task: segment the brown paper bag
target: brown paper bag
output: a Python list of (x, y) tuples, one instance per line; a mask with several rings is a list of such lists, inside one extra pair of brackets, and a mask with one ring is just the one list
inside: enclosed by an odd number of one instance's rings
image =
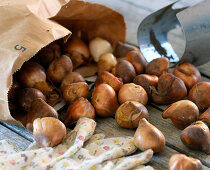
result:
[(118, 40), (124, 42), (125, 38), (125, 23), (122, 15), (102, 5), (82, 1), (72, 0), (68, 2), (68, 0), (20, 0), (16, 1), (12, 0), (2, 0), (0, 3), (0, 67), (0, 75), (1, 79), (0, 84), (0, 120), (10, 123), (21, 125), (21, 123), (15, 120), (10, 114), (7, 94), (12, 83), (12, 75), (22, 66), (24, 62), (28, 60), (36, 54), (43, 47), (56, 40), (71, 34), (69, 30), (73, 31), (76, 30), (80, 30), (86, 33), (89, 40), (94, 37), (99, 36), (108, 40), (111, 42)]

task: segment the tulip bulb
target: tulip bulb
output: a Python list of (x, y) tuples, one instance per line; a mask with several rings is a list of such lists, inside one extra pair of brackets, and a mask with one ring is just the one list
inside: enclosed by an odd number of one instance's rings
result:
[(166, 119), (166, 118), (170, 118), (173, 123), (177, 128), (182, 129), (186, 128), (188, 126), (192, 123), (198, 120), (199, 114), (199, 110), (197, 106), (192, 102), (188, 100), (181, 100), (172, 104), (168, 107), (165, 110), (162, 114), (162, 117)]
[(46, 74), (44, 69), (40, 64), (33, 62), (28, 62), (24, 63), (19, 73), (19, 79), (23, 86), (31, 88), (36, 88), (40, 90), (45, 95), (46, 95), (53, 91), (54, 88), (47, 82), (46, 81)]
[(201, 170), (203, 169), (202, 164), (200, 161), (200, 160), (190, 157), (187, 156), (183, 154), (173, 154), (170, 158), (169, 162), (168, 167), (169, 170)]
[(206, 154), (210, 154), (210, 133), (209, 129), (207, 125), (201, 121), (197, 121), (186, 128), (182, 131), (180, 137), (182, 141), (186, 146), (190, 148), (204, 151)]
[(67, 118), (65, 120), (65, 124), (71, 125), (71, 124), (75, 123), (82, 117), (86, 117), (92, 119), (94, 119), (95, 115), (95, 110), (91, 103), (86, 99), (82, 97), (79, 98), (73, 103), (69, 105), (67, 112)]
[(71, 83), (71, 84), (66, 86), (63, 91), (63, 97), (66, 102), (70, 103), (74, 102), (77, 98), (82, 97), (86, 98), (90, 97), (90, 95), (88, 85), (86, 82), (79, 82), (75, 83)]
[(96, 87), (95, 88), (93, 93), (92, 94), (92, 103), (95, 109), (97, 114), (100, 116), (105, 117), (113, 115), (117, 109), (119, 105), (118, 104), (117, 97), (115, 92), (113, 88), (107, 84), (101, 84)]
[(68, 73), (72, 71), (73, 67), (71, 59), (67, 56), (65, 55), (63, 55), (59, 57), (54, 59), (50, 64), (47, 71), (47, 75), (50, 80), (55, 83), (61, 83), (61, 82)]
[(119, 126), (123, 127), (124, 128), (137, 128), (139, 123), (140, 119), (144, 118), (148, 119), (149, 116), (148, 111), (145, 106), (138, 102), (134, 101), (128, 101), (119, 106), (115, 114), (115, 119)]
[(63, 91), (64, 90), (66, 86), (70, 85), (71, 83), (84, 82), (86, 81), (84, 79), (79, 73), (75, 72), (69, 72), (64, 78), (62, 81), (61, 86), (61, 91)]
[(142, 151), (144, 151), (148, 149), (152, 149), (155, 153), (158, 152), (159, 152), (164, 148), (165, 144), (165, 138), (161, 131), (155, 127), (155, 126), (151, 124), (144, 118), (140, 120), (139, 123), (138, 127), (134, 135), (134, 142), (135, 146), (141, 150)]
[(117, 77), (121, 78), (123, 81), (123, 83), (127, 83), (132, 82), (136, 75), (136, 73), (134, 68), (132, 64), (126, 60), (120, 60), (115, 67), (114, 69), (113, 67), (114, 73), (114, 75)]
[(92, 39), (89, 44), (90, 53), (92, 56), (95, 62), (98, 62), (101, 55), (105, 53), (112, 53), (112, 49), (111, 45), (108, 41), (98, 37), (97, 37), (93, 39)]
[(133, 50), (133, 51), (128, 52), (125, 58), (125, 60), (129, 61), (134, 67), (137, 75), (141, 74), (145, 72), (146, 64), (147, 62), (143, 55), (140, 52), (140, 51)]
[(114, 55), (118, 58), (122, 58), (126, 57), (127, 54), (131, 51), (138, 51), (139, 53), (139, 49), (137, 47), (127, 44), (123, 43), (119, 41), (115, 41), (113, 47), (114, 51)]
[(52, 43), (45, 47), (40, 50), (35, 56), (36, 61), (42, 65), (46, 67), (57, 57), (55, 56), (60, 56), (61, 53), (61, 49), (58, 43), (56, 42), (52, 42)]
[(115, 57), (112, 53), (106, 53), (101, 55), (99, 60), (97, 64), (97, 71), (99, 76), (103, 71), (106, 71), (111, 72), (113, 68), (114, 68), (117, 63), (117, 61)]
[(133, 83), (128, 83), (130, 84), (125, 84), (121, 87), (119, 92), (118, 95), (118, 99), (120, 104), (121, 104), (127, 101), (136, 101), (144, 105), (146, 105), (148, 100), (148, 96), (146, 92), (143, 87), (142, 87), (139, 85), (137, 85)]
[(190, 90), (188, 95), (188, 99), (195, 103), (198, 107), (200, 111), (201, 111), (209, 107), (210, 107), (210, 82), (202, 82), (195, 84)]
[(90, 54), (89, 51), (88, 47), (81, 39), (77, 38), (72, 38), (74, 39), (70, 39), (67, 43), (64, 48), (65, 53), (69, 56), (72, 61), (74, 68), (74, 69), (78, 67), (79, 66), (84, 63), (85, 60), (88, 60)]
[(39, 118), (34, 120), (33, 125), (33, 133), (35, 141), (42, 147), (52, 147), (57, 145), (61, 143), (65, 139), (66, 133), (66, 128), (64, 124), (59, 120), (55, 118), (51, 117), (46, 117), (41, 119)]
[(33, 62), (28, 62), (24, 63), (19, 73), (19, 79), (22, 84), (26, 87), (30, 87), (30, 88), (34, 87), (37, 83), (44, 82), (46, 81), (46, 77), (45, 70), (40, 64)]
[(205, 112), (200, 115), (199, 120), (200, 120), (204, 122), (209, 126), (210, 126), (210, 106)]
[(143, 87), (149, 96), (151, 96), (151, 87), (155, 87), (156, 88), (158, 84), (158, 77), (154, 75), (143, 74), (139, 74), (141, 75), (136, 76), (133, 81), (136, 85), (139, 85)]
[(152, 75), (161, 76), (162, 74), (169, 73), (169, 62), (168, 58), (164, 57), (160, 57), (162, 58), (158, 58), (153, 60), (149, 63), (147, 64), (146, 69), (146, 73)]
[(46, 99), (42, 92), (40, 90), (33, 88), (24, 88), (25, 89), (21, 89), (19, 92), (18, 99), (18, 101), (20, 105), (25, 111), (29, 111), (31, 107), (31, 104), (35, 99), (40, 98), (44, 100), (45, 102), (46, 100)]
[(182, 63), (184, 64), (177, 65), (173, 72), (174, 75), (182, 80), (185, 84), (188, 90), (190, 90), (193, 86), (199, 82), (200, 82), (201, 76), (199, 71), (196, 67), (189, 63)]
[(110, 85), (115, 91), (117, 93), (119, 91), (123, 84), (122, 79), (120, 78), (115, 77), (113, 74), (106, 71), (102, 72), (104, 73), (101, 73), (100, 77), (99, 75), (95, 83), (95, 87), (96, 86), (103, 83)]
[(43, 99), (39, 98), (36, 99), (31, 102), (31, 107), (29, 111), (28, 110), (27, 119), (26, 128), (32, 131), (33, 125), (32, 127), (33, 122), (36, 118), (51, 117), (58, 118), (58, 114), (56, 110), (45, 102)]
[(182, 99), (186, 96), (187, 92), (187, 90), (183, 81), (180, 79), (169, 73), (168, 74), (164, 74), (159, 77), (158, 84), (157, 88), (153, 87), (149, 87), (151, 88), (151, 97), (154, 102), (158, 104), (169, 104), (173, 103)]

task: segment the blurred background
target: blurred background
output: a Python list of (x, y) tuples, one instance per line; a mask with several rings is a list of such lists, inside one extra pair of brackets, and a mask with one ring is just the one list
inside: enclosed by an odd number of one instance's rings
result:
[(202, 1), (203, 0), (179, 0), (181, 1), (173, 0), (88, 0), (86, 1), (93, 2), (103, 4), (109, 7), (118, 11), (122, 14), (123, 14), (126, 22), (127, 28), (127, 34), (126, 39), (128, 43), (133, 43), (137, 44), (137, 39), (136, 37), (138, 26), (143, 19), (148, 15), (156, 11), (157, 10), (162, 8), (172, 3), (177, 1), (177, 2), (174, 6), (174, 8), (178, 8), (182, 7), (191, 6), (198, 3)]
[[(119, 12), (124, 16), (127, 28), (126, 33), (126, 42), (134, 45), (138, 45), (137, 40), (137, 30), (139, 25), (144, 18), (150, 14), (172, 3), (176, 2), (176, 4), (172, 7), (175, 8), (180, 8), (190, 6), (192, 6), (198, 3), (204, 1), (202, 0), (178, 0), (180, 1), (174, 0), (86, 0), (88, 1), (105, 5)], [(178, 56), (181, 57), (185, 47), (184, 46), (184, 42), (185, 44), (183, 33), (180, 28), (175, 30), (173, 30), (168, 33), (168, 38)], [(210, 68), (208, 67), (207, 67), (210, 62), (207, 63), (199, 67), (200, 70), (205, 70), (203, 71), (207, 73), (210, 72)]]

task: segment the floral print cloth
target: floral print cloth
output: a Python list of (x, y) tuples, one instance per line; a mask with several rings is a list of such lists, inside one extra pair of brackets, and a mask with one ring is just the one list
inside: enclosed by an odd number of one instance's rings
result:
[[(76, 127), (68, 134), (64, 142), (52, 148), (53, 147), (39, 148), (34, 142), (26, 151), (22, 151), (15, 146), (11, 143), (4, 140), (0, 142), (0, 169), (17, 169), (24, 170), (29, 169), (34, 170), (44, 170), (42, 169), (51, 170), (74, 170), (78, 169), (89, 170), (87, 169), (94, 170), (102, 169), (105, 170), (112, 170), (110, 169), (119, 170), (130, 169), (149, 162), (153, 155), (153, 150), (148, 150), (132, 156), (124, 157), (133, 153), (137, 150), (134, 144), (133, 137), (119, 137), (103, 139), (106, 137), (102, 134), (93, 135), (96, 126), (96, 122), (94, 120), (86, 118), (81, 118), (77, 123)], [(153, 169), (152, 167), (148, 166), (141, 166), (137, 169)]]

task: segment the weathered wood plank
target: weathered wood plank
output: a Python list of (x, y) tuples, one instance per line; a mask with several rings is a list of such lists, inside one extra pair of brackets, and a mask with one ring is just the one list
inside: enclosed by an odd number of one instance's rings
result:
[(207, 63), (198, 67), (200, 71), (202, 74), (210, 79), (210, 62)]
[[(21, 149), (24, 150), (28, 147), (31, 142), (25, 139), (12, 131), (11, 131), (5, 127), (1, 125), (0, 126), (0, 140), (6, 139), (7, 140), (8, 140)], [(154, 155), (149, 165), (153, 166), (156, 169), (161, 169), (166, 170), (168, 165), (168, 161), (171, 155), (177, 153), (176, 151), (166, 146), (162, 152)], [(97, 128), (98, 129), (97, 131), (98, 133), (102, 133), (106, 132), (106, 127), (104, 128)], [(122, 131), (121, 133), (116, 136), (122, 136)], [(107, 137), (113, 137), (108, 135), (107, 135)], [(98, 126), (102, 125), (103, 127), (103, 124), (101, 124)], [(100, 129), (102, 130), (100, 131), (99, 129)], [(115, 135), (116, 134), (112, 135), (115, 136)], [(23, 133), (25, 133), (24, 131)]]
[[(168, 159), (169, 161), (171, 155), (179, 152), (169, 147), (169, 146), (173, 145), (171, 144), (173, 140), (178, 140), (179, 136), (179, 132), (175, 131), (177, 132), (174, 135), (174, 128), (172, 124), (168, 121), (163, 120), (159, 112), (153, 108), (149, 107), (148, 108), (150, 115), (149, 121), (162, 131), (166, 138), (167, 143), (164, 149), (159, 153), (154, 155), (150, 164), (148, 164), (155, 167), (153, 168), (162, 169), (167, 169), (168, 165)], [(112, 117), (105, 118), (101, 118), (97, 117), (96, 120), (97, 124), (95, 133), (104, 133), (108, 139), (108, 137), (110, 137), (129, 136), (133, 136), (135, 132), (135, 130), (121, 128)], [(204, 163), (208, 162), (210, 158), (210, 157), (206, 155), (201, 152), (198, 152), (197, 159), (202, 159), (200, 160)], [(188, 154), (192, 151), (189, 148), (187, 153), (185, 150), (185, 145), (184, 147), (180, 140), (178, 145), (181, 145), (181, 153), (186, 153), (184, 154), (190, 155), (194, 157), (197, 153), (193, 151), (195, 153), (193, 154)], [(161, 121), (156, 121), (159, 120), (162, 119)], [(176, 146), (179, 146), (176, 144), (175, 142)], [(170, 127), (168, 125), (169, 123)], [(173, 129), (173, 134), (172, 132)]]
[[(167, 0), (163, 1), (155, 0), (143, 0), (139, 1), (127, 0), (115, 0), (114, 4), (112, 0), (89, 0), (87, 1), (103, 4), (118, 11), (124, 15), (127, 28), (126, 33), (127, 31), (126, 40), (127, 42), (133, 44), (138, 45), (137, 40), (137, 32), (138, 26), (143, 19), (148, 15), (153, 12), (171, 3), (177, 1), (175, 0)], [(179, 30), (175, 30), (168, 33), (168, 37), (174, 49), (180, 58), (182, 56), (184, 49), (184, 38), (183, 33)], [(200, 2), (202, 1), (200, 0), (182, 0), (175, 5), (175, 7), (191, 6)], [(210, 62), (207, 64), (203, 65), (199, 67), (200, 71), (205, 75), (206, 75), (210, 76)]]
[[(109, 117), (110, 118), (96, 118), (96, 120), (97, 124), (95, 133), (104, 133), (106, 136), (106, 138), (111, 137), (129, 136), (133, 136), (135, 132), (134, 130), (124, 129), (118, 126), (114, 119)], [(149, 165), (153, 166), (153, 168), (158, 169), (164, 170), (168, 169), (168, 162), (170, 158), (171, 155), (174, 154), (178, 153), (178, 152), (166, 146), (165, 146), (163, 150), (159, 153), (155, 154), (154, 155)]]
[[(127, 25), (127, 42), (137, 45), (137, 40), (136, 36), (138, 25), (143, 19), (145, 17), (152, 12), (163, 7), (171, 2), (174, 2), (174, 0), (158, 1), (160, 0), (143, 0), (139, 1), (127, 0), (115, 0), (115, 3), (111, 0), (89, 0), (92, 2), (101, 3), (114, 9), (115, 9), (124, 15)], [(167, 145), (162, 152), (154, 156), (150, 165), (157, 169), (167, 169), (168, 161), (170, 157), (173, 153), (177, 153), (178, 152), (168, 147), (169, 146), (180, 151), (188, 154), (194, 156), (194, 155), (205, 161), (210, 162), (210, 158), (201, 152), (193, 151), (185, 147), (180, 141), (179, 136), (180, 131), (175, 128), (169, 120), (162, 119), (161, 115), (161, 110), (162, 106), (158, 108), (160, 111), (149, 106), (148, 105), (148, 109), (150, 114), (150, 119), (149, 121), (159, 128), (163, 132), (166, 137)], [(119, 136), (126, 135), (133, 136), (135, 130), (129, 130), (121, 128), (117, 125), (113, 118), (96, 118), (97, 123), (96, 133), (105, 133), (107, 137)], [(181, 54), (183, 46), (183, 38), (178, 30), (176, 30), (169, 33), (169, 38), (177, 52)], [(14, 125), (3, 125), (13, 130), (15, 135), (18, 133), (23, 136), (22, 140), (16, 139), (22, 146), (25, 142), (26, 144), (24, 137), (31, 141), (33, 138), (32, 134), (28, 132), (25, 128), (21, 128), (13, 126)], [(199, 67), (199, 69), (206, 73), (209, 75), (210, 69), (209, 65)], [(190, 0), (191, 1), (184, 0), (180, 5), (189, 5), (193, 1), (193, 3), (201, 0)], [(0, 129), (0, 137), (3, 136)], [(11, 138), (12, 143), (15, 139)]]
[(201, 160), (204, 163), (210, 167), (210, 155), (205, 154), (204, 152), (192, 150), (187, 147), (181, 142), (180, 137), (181, 130), (177, 129), (172, 123), (170, 119), (163, 119), (161, 115), (162, 112), (150, 106), (147, 106), (147, 109), (148, 107), (150, 118), (149, 116), (149, 121), (159, 129), (162, 131), (166, 138), (166, 141), (170, 144), (176, 147), (181, 152), (185, 153), (194, 157)]
[(4, 126), (10, 130), (16, 133), (26, 139), (31, 142), (35, 141), (34, 140), (32, 132), (28, 131), (29, 130), (24, 127), (14, 125), (3, 122), (0, 122), (0, 124)]
[(14, 132), (7, 128), (2, 125), (0, 125), (0, 140), (7, 140), (9, 141), (22, 150), (24, 150), (29, 146), (31, 142), (24, 138)]
[[(152, 159), (149, 163), (149, 165), (150, 165), (157, 170), (168, 170), (168, 164), (170, 157), (174, 154), (180, 153), (172, 149), (167, 146), (162, 150), (162, 151), (158, 153), (153, 155)], [(209, 170), (210, 168), (206, 167), (208, 166), (203, 165), (203, 169), (205, 170)]]

